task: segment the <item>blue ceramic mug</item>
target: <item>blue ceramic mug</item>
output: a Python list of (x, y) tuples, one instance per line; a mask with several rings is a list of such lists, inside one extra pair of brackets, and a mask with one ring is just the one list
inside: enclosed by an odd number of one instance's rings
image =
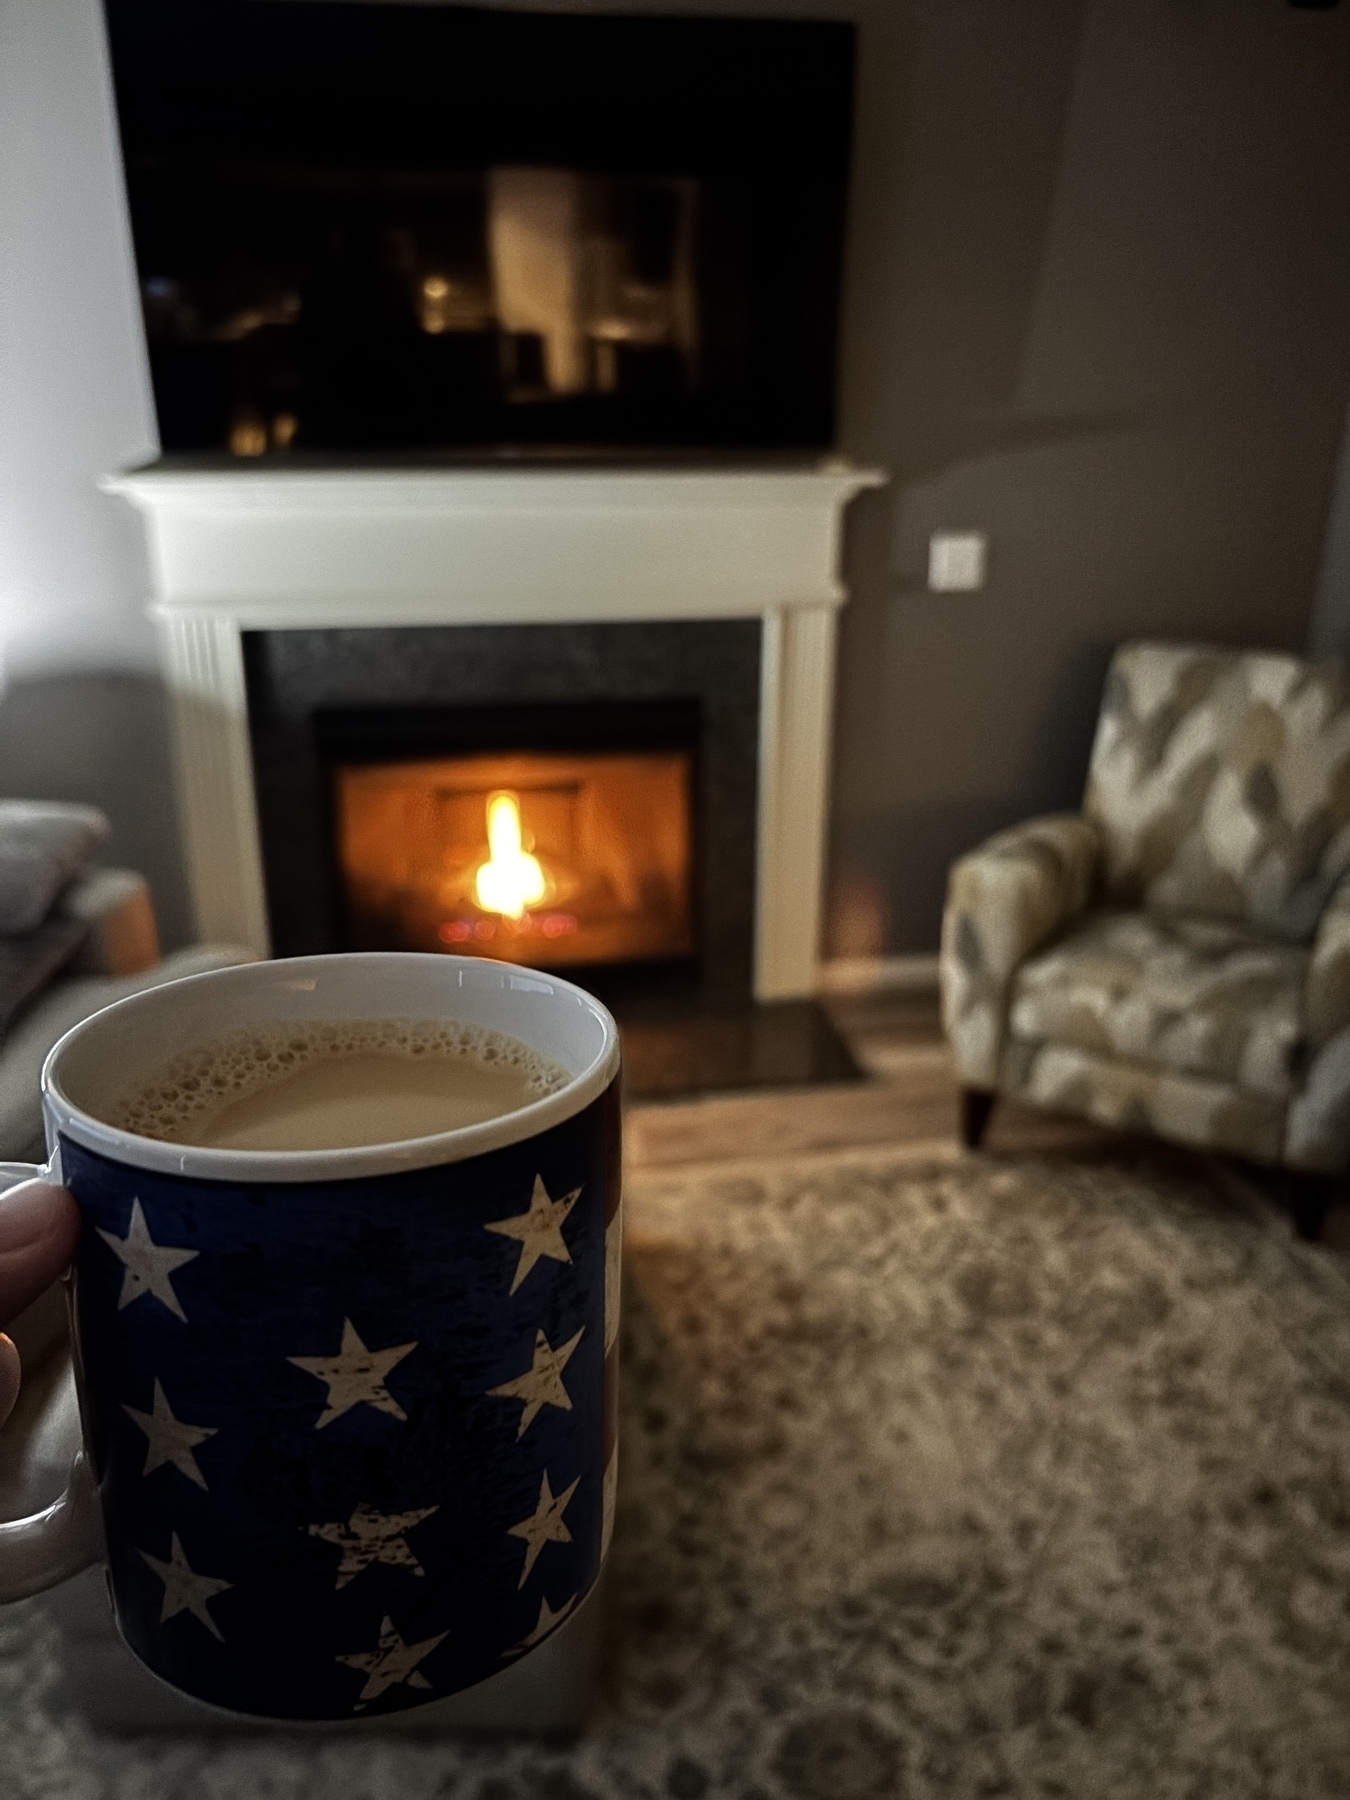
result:
[[(262, 1719), (360, 1719), (442, 1698), (496, 1673), (543, 1642), (582, 1603), (606, 1555), (614, 1505), (620, 1175), (617, 1030), (607, 1010), (576, 986), (545, 974), (475, 958), (370, 953), (261, 963), (192, 977), (115, 1004), (66, 1034), (42, 1075), (52, 1169), (75, 1193), (84, 1221), (73, 1286), (74, 1343), (85, 1447), (63, 1499), (36, 1517), (0, 1527), (0, 1599), (35, 1592), (104, 1557), (118, 1629), (151, 1672), (195, 1699)], [(241, 1030), (288, 1021), (390, 1018), (467, 1022), (506, 1033), (559, 1062), (571, 1078), (559, 1091), (483, 1124), (382, 1146), (281, 1153), (198, 1148), (137, 1137), (106, 1122), (120, 1095), (173, 1057)]]

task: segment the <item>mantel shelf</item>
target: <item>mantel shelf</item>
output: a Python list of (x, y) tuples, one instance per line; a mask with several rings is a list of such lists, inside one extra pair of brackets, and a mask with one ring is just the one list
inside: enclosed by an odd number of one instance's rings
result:
[(839, 524), (853, 495), (886, 479), (880, 472), (831, 461), (814, 468), (653, 469), (649, 467), (547, 468), (144, 470), (107, 478), (103, 489), (131, 501), (146, 518), (154, 558), (156, 611), (228, 616), (245, 629), (390, 624), (598, 621), (614, 619), (754, 616), (781, 606), (840, 605), (846, 596), (837, 578)]

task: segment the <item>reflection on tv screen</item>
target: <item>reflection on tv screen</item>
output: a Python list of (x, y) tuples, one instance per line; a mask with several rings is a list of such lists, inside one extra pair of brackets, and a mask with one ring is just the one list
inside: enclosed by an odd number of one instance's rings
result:
[(534, 14), (452, 7), (306, 0), (106, 0), (133, 234), (163, 450), (255, 457), (304, 451), (412, 451), (501, 445), (815, 449), (832, 440), (835, 339), (852, 87), (853, 28), (829, 24)]

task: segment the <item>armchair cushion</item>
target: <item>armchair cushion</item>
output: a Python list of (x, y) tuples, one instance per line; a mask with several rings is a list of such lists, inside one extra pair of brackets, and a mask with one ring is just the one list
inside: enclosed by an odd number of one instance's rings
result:
[(992, 1088), (996, 1083), (1011, 977), (1022, 962), (1074, 919), (1089, 903), (1096, 884), (1100, 850), (1096, 829), (1080, 816), (1038, 818), (998, 834), (954, 865), (949, 878), (940, 961), (944, 1023), (964, 1084)]
[(1105, 910), (1091, 914), (1067, 936), (1023, 964), (1012, 980), (1009, 1031), (1020, 1042), (1072, 1046), (1092, 1054), (1227, 1083), (1287, 1102), (1301, 1076), (1302, 1002), (1310, 952), (1223, 921)]
[(1118, 649), (1109, 672), (1090, 766), (1085, 809), (1103, 836), (1106, 896), (1117, 905), (1225, 917), (1291, 941), (1308, 940), (1333, 888), (1350, 863), (1350, 694), (1341, 664), (1311, 664), (1289, 655), (1234, 652), (1157, 643), (1134, 643)]
[(1226, 1152), (1273, 1164), (1281, 1159), (1287, 1109), (1285, 1102), (1264, 1094), (1237, 1089), (1230, 1084), (1088, 1052), (1074, 1045), (1050, 1044), (1030, 1045), (1012, 1039), (1005, 1048), (999, 1083), (1000, 1091), (1041, 1107), (1073, 1113), (1117, 1129), (1144, 1132), (1198, 1147)]

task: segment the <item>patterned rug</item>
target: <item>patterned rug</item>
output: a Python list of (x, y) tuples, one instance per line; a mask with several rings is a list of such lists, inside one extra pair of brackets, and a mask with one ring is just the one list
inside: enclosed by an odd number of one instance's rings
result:
[(0, 1643), (0, 1793), (88, 1800), (433, 1800), (917, 1800), (940, 1796), (1298, 1797), (1345, 1794), (1350, 1745), (1350, 1278), (1340, 1257), (1293, 1241), (1286, 1218), (1220, 1167), (1144, 1155), (1107, 1161), (907, 1163), (892, 1152), (764, 1172), (641, 1179), (631, 1193), (623, 1491), (613, 1559), (606, 1667), (589, 1728), (575, 1744), (101, 1740), (43, 1710), (52, 1650), (37, 1608), (9, 1609)]

